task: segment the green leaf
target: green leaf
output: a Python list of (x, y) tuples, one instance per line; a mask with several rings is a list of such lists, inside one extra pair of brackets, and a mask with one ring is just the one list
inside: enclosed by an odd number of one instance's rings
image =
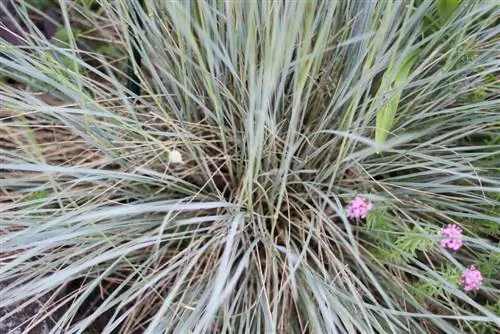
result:
[(368, 212), (366, 219), (366, 227), (368, 231), (370, 237), (378, 241), (391, 241), (393, 238), (389, 232), (395, 230), (391, 226), (391, 217), (388, 216), (385, 209), (379, 209)]
[(44, 204), (42, 204), (44, 199), (48, 198), (49, 194), (47, 191), (38, 191), (29, 194), (22, 199), (22, 203), (23, 202), (27, 204), (23, 207), (26, 209), (31, 208), (35, 208), (39, 206)]
[[(434, 297), (442, 295), (444, 292), (444, 286), (441, 281), (435, 279), (435, 277), (427, 277), (423, 278), (412, 284), (412, 289), (414, 293), (418, 296), (425, 298), (426, 297)], [(458, 269), (449, 264), (446, 264), (441, 266), (440, 270), (436, 271), (436, 274), (440, 275), (444, 279), (451, 284), (457, 287), (460, 280), (461, 273)]]
[(403, 264), (407, 263), (408, 257), (405, 257), (402, 253), (397, 250), (386, 245), (378, 247), (370, 247), (370, 253), (377, 259), (383, 263), (392, 265), (397, 264)]
[[(391, 66), (385, 72), (382, 82), (393, 81), (390, 85), (390, 91), (396, 91), (388, 103), (377, 113), (376, 120), (376, 124), (375, 141), (378, 143), (382, 143), (387, 139), (388, 135), (392, 128), (396, 113), (404, 87), (410, 74), (411, 69), (413, 65), (418, 58), (418, 50), (412, 53), (404, 60), (394, 76), (394, 72)], [(382, 97), (385, 93), (386, 85), (382, 84), (377, 95)]]
[(96, 0), (79, 0), (78, 3), (85, 7), (87, 9), (95, 11), (95, 10), (99, 9), (100, 5), (99, 4)]
[(57, 0), (30, 0), (26, 2), (31, 5), (40, 10), (46, 10), (50, 8), (51, 6), (54, 7), (54, 6), (58, 7)]
[(437, 10), (439, 15), (442, 22), (446, 22), (452, 15), (455, 10), (458, 6), (459, 4), (459, 0), (438, 0), (437, 6)]
[(424, 233), (421, 233), (419, 229), (413, 228), (411, 232), (405, 235), (398, 237), (395, 243), (398, 247), (404, 251), (409, 253), (413, 256), (416, 256), (417, 251), (426, 252), (431, 250), (434, 248), (435, 244), (433, 240), (429, 238), (429, 235), (433, 234), (430, 229), (426, 229)]
[(35, 192), (31, 193), (23, 198), (23, 202), (27, 202), (31, 201), (44, 199), (48, 197), (49, 195), (50, 194), (46, 191), (37, 191), (39, 192)]
[(71, 33), (74, 37), (75, 39), (79, 38), (77, 37), (82, 34), (82, 30), (80, 29), (73, 28), (69, 30), (64, 26), (61, 26), (56, 32), (54, 37), (58, 42), (63, 44), (66, 45), (70, 43), (69, 33)]
[(114, 58), (119, 58), (123, 56), (123, 54), (122, 50), (118, 47), (114, 45), (108, 45), (102, 44), (104, 45), (99, 45), (96, 49), (97, 53), (102, 54), (100, 55), (108, 56)]
[(434, 284), (429, 281), (417, 281), (411, 285), (411, 289), (413, 293), (419, 300), (426, 297), (435, 297), (441, 292), (439, 288), (436, 284)]
[(483, 275), (483, 276), (488, 277), (497, 274), (499, 269), (500, 269), (500, 252), (496, 251), (493, 251), (484, 258), (486, 259), (482, 261), (478, 266), (479, 269)]
[(485, 89), (484, 87), (480, 87), (475, 90), (474, 91), (471, 98), (471, 101), (476, 103), (484, 101), (488, 95), (488, 93)]

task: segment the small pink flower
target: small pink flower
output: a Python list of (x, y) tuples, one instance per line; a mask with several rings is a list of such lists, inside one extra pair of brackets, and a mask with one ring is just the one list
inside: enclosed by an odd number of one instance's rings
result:
[(462, 274), (461, 279), (461, 284), (462, 284), (465, 291), (468, 291), (477, 290), (481, 284), (483, 280), (483, 278), (481, 272), (472, 265)]
[(442, 246), (451, 250), (457, 251), (462, 245), (463, 244), (462, 239), (462, 229), (455, 224), (450, 224), (446, 226), (448, 227), (442, 229), (441, 232), (441, 244)]
[(353, 200), (351, 201), (347, 208), (347, 216), (351, 218), (366, 218), (366, 214), (372, 209), (373, 205), (362, 197), (358, 196)]

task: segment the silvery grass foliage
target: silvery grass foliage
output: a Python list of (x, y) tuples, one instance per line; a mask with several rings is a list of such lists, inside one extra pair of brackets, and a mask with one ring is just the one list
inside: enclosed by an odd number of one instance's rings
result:
[[(27, 87), (2, 84), (2, 126), (15, 148), (1, 148), (2, 191), (12, 199), (2, 204), (0, 280), (12, 282), (1, 292), (0, 307), (51, 296), (31, 325), (52, 316), (57, 323), (51, 333), (83, 333), (106, 314), (102, 333), (408, 333), (473, 333), (500, 325), (497, 314), (487, 306), (499, 296), (499, 277), (489, 274), (478, 292), (466, 294), (457, 282), (464, 269), (499, 251), (499, 243), (464, 226), (464, 246), (456, 254), (440, 246), (438, 230), (450, 223), (461, 225), (471, 218), (499, 224), (499, 216), (484, 208), (498, 206), (498, 160), (491, 160), (499, 148), (466, 139), (494, 133), (500, 121), (499, 99), (495, 95), (500, 67), (497, 20), (500, 10), (492, 1), (464, 1), (436, 29), (425, 29), (424, 19), (437, 13), (433, 1), (185, 1), (146, 1), (144, 10), (134, 1), (99, 1), (102, 9), (97, 13), (63, 0), (59, 2), (70, 41), (66, 46), (46, 40), (34, 26), (23, 47), (1, 43), (1, 73), (27, 83)], [(76, 15), (89, 26), (89, 36), (100, 30), (101, 36), (125, 50), (127, 59), (107, 59), (93, 52), (79, 50), (69, 24)], [(366, 221), (347, 219), (345, 205), (359, 194), (373, 202), (374, 210)], [(142, 95), (136, 96), (126, 88), (125, 64), (136, 47), (143, 64), (133, 63)], [(34, 128), (67, 134), (50, 146), (38, 139)], [(419, 284), (440, 290), (421, 298), (415, 288)], [(64, 144), (81, 149), (69, 156), (56, 150)], [(417, 57), (401, 79), (399, 68), (408, 64), (409, 57)], [(487, 98), (477, 101), (468, 98), (480, 88)], [(88, 301), (97, 292), (101, 300), (91, 308)], [(375, 141), (376, 125), (388, 132)], [(16, 14), (28, 20), (21, 5)]]

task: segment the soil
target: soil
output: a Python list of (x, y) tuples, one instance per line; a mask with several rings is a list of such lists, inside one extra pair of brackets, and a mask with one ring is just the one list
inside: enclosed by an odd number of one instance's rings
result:
[[(15, 312), (2, 321), (0, 321), (0, 334), (20, 334), (24, 332), (32, 334), (48, 334), (53, 327), (55, 323), (50, 317), (43, 319), (40, 323), (33, 327), (31, 326), (35, 323), (43, 316), (43, 306), (47, 299), (47, 296), (29, 304), (21, 308), (16, 313), (16, 308), (20, 307), (23, 301), (6, 308), (0, 308), (0, 320), (2, 318), (11, 312)], [(0, 282), (0, 292), (8, 286), (8, 283)]]

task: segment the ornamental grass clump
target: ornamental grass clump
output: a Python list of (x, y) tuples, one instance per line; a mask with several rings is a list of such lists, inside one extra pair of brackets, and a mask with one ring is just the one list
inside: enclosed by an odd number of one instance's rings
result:
[[(11, 306), (44, 300), (42, 311), (19, 328), (29, 332), (38, 322), (52, 318), (54, 333), (459, 333), (479, 333), (479, 328), (494, 330), (500, 323), (493, 307), (499, 296), (498, 266), (499, 176), (498, 144), (485, 144), (500, 125), (498, 5), (487, 1), (463, 1), (442, 21), (435, 1), (141, 1), (96, 1), (97, 10), (79, 1), (58, 1), (59, 27), (68, 40), (48, 39), (29, 20), (42, 12), (27, 13), (31, 5), (25, 1), (9, 14), (28, 29), (17, 46), (0, 40), (1, 107), (0, 148), (0, 282), (8, 282), (0, 291), (0, 324), (22, 310)], [(443, 224), (456, 224), (468, 232), (459, 253), (438, 245)], [(466, 294), (460, 283), (475, 289), (480, 280), (477, 274), (460, 279), (463, 268), (473, 265), (482, 273), (482, 288)], [(358, 200), (350, 215), (345, 209), (357, 194), (369, 194), (370, 202)], [(94, 47), (99, 41), (117, 52), (104, 54)]]

